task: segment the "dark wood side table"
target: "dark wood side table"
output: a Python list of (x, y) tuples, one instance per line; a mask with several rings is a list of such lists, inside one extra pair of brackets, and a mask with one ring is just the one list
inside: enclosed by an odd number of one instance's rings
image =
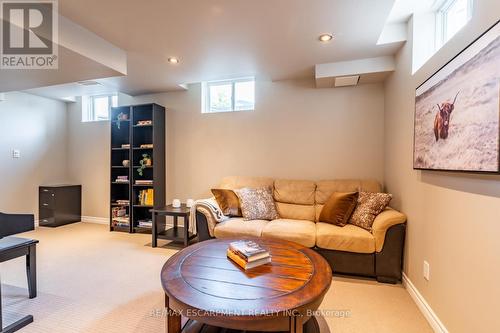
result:
[[(29, 298), (34, 298), (37, 296), (36, 273), (36, 246), (38, 240), (20, 238), (16, 237), (7, 237), (0, 239), (0, 262), (4, 262), (22, 256), (26, 256), (26, 266), (28, 282)], [(0, 333), (7, 332), (14, 332), (33, 322), (33, 316), (29, 315), (4, 328), (3, 328), (1, 298), (1, 287), (0, 290)]]
[[(190, 209), (184, 203), (178, 208), (174, 208), (171, 204), (163, 208), (155, 209), (157, 208), (151, 210), (152, 214), (152, 247), (157, 247), (157, 240), (160, 239), (169, 240), (177, 242), (182, 242), (185, 247), (189, 245), (189, 241), (197, 236), (189, 231), (189, 225)], [(164, 231), (158, 231), (157, 218), (159, 216), (172, 216), (174, 220), (174, 226)], [(183, 217), (184, 221), (184, 226), (178, 226), (178, 217)]]
[[(168, 333), (182, 333), (223, 332), (220, 328), (242, 332), (252, 331), (257, 332), (326, 333), (330, 331), (317, 320), (320, 315), (316, 312), (332, 282), (332, 271), (327, 261), (315, 251), (295, 243), (279, 240), (248, 238), (268, 249), (272, 257), (271, 263), (245, 271), (226, 257), (226, 252), (230, 242), (239, 239), (215, 239), (195, 244), (178, 252), (165, 263), (161, 273), (161, 280), (164, 291), (167, 320), (166, 324)], [(183, 330), (181, 326), (181, 316), (189, 319)]]

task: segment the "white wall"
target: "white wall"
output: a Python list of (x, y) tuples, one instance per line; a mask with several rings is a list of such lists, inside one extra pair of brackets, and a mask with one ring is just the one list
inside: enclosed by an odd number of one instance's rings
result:
[[(32, 213), (38, 216), (38, 186), (63, 182), (67, 181), (66, 164), (67, 144), (66, 137), (66, 107), (65, 103), (23, 93), (8, 93), (4, 95), (6, 100), (0, 103), (0, 173), (1, 177), (0, 192), (0, 211), (14, 213)], [(22, 158), (12, 159), (12, 149), (20, 149)]]
[[(394, 194), (394, 205), (409, 216), (405, 261), (405, 273), (422, 294), (450, 332), (497, 332), (500, 327), (498, 312), (500, 305), (500, 289), (498, 285), (500, 252), (500, 176), (481, 176), (470, 174), (447, 173), (412, 170), (413, 126), (415, 88), (500, 18), (500, 2), (496, 0), (476, 0), (475, 13), (470, 23), (450, 41), (412, 77), (412, 42), (411, 38), (397, 55), (397, 70), (385, 83), (385, 179), (388, 191)], [(423, 260), (429, 261), (431, 268), (431, 280), (423, 280)], [(409, 30), (412, 37), (413, 26), (410, 21)]]

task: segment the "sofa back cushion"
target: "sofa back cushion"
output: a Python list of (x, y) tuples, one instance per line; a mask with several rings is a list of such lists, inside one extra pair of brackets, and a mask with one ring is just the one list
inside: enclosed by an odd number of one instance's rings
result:
[(381, 192), (381, 188), (380, 184), (376, 181), (372, 180), (325, 180), (321, 181), (316, 181), (316, 190), (315, 203), (317, 204), (324, 205), (326, 202), (334, 192)]
[(344, 179), (340, 180), (324, 180), (316, 182), (315, 207), (315, 221), (318, 222), (319, 221), (319, 217), (324, 205), (330, 197), (334, 192), (381, 192), (382, 188), (379, 182), (375, 180)]
[(279, 179), (274, 181), (274, 198), (276, 202), (276, 207), (281, 218), (288, 219), (304, 220), (315, 221), (315, 200), (316, 184), (314, 181), (302, 180), (289, 180)]
[(347, 180), (325, 180), (321, 181), (273, 179), (274, 178), (262, 177), (229, 176), (223, 179), (219, 187), (225, 189), (238, 189), (246, 187), (252, 188), (256, 188), (268, 186), (274, 189), (274, 197), (276, 204), (276, 208), (281, 218), (303, 220), (318, 221), (323, 205), (330, 197), (335, 192), (381, 192), (382, 188), (380, 184), (374, 180), (361, 180), (357, 179)]

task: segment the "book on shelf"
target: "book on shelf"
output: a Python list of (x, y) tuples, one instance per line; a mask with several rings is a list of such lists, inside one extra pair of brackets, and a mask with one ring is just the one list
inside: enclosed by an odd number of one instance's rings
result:
[(129, 183), (128, 176), (117, 176), (117, 178), (115, 180), (116, 183), (128, 183), (128, 181)]
[(138, 226), (142, 228), (152, 228), (152, 220), (139, 220), (138, 222)]
[(123, 144), (122, 143), (121, 148), (125, 149), (129, 149), (130, 148), (130, 144)]
[(131, 225), (127, 222), (126, 223), (124, 222), (113, 221), (113, 224), (111, 224), (115, 227), (118, 227), (127, 228)]
[(137, 180), (134, 182), (138, 185), (151, 185), (153, 184), (153, 180)]
[(124, 200), (118, 199), (120, 200), (116, 200), (115, 203), (119, 205), (123, 205), (125, 206), (130, 204), (130, 201), (128, 200)]
[(227, 250), (227, 257), (235, 263), (242, 268), (246, 270), (258, 267), (266, 264), (271, 262), (271, 256), (269, 256), (250, 262), (246, 261), (242, 255), (241, 253), (237, 253), (229, 248)]
[(153, 144), (142, 144), (141, 143), (140, 148), (153, 148)]
[(137, 122), (137, 126), (148, 126), (152, 125), (152, 120), (140, 120)]
[(121, 217), (125, 217), (127, 215), (127, 211), (126, 208), (122, 207), (114, 207), (112, 210), (112, 217), (114, 218)]
[(116, 223), (125, 224), (129, 225), (130, 221), (129, 216), (124, 216), (122, 217), (113, 217), (112, 219), (113, 223)]
[(139, 205), (152, 206), (154, 205), (154, 190), (152, 189), (144, 189), (146, 190), (142, 190), (139, 192), (138, 199)]
[(264, 248), (255, 242), (251, 241), (241, 240), (242, 241), (237, 241), (229, 243), (229, 249), (235, 253), (240, 255), (245, 261), (250, 262), (257, 261), (264, 258), (270, 257), (270, 253)]

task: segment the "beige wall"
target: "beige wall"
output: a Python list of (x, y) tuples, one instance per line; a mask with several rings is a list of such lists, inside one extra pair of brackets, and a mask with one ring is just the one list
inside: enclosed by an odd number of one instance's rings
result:
[(94, 217), (109, 217), (110, 165), (110, 125), (108, 121), (90, 122), (82, 122), (81, 98), (78, 98), (76, 103), (68, 103), (68, 134), (67, 138), (68, 142), (68, 179), (72, 182), (77, 183), (82, 185), (82, 215)]
[[(66, 107), (65, 103), (22, 93), (7, 93), (5, 101), (0, 102), (0, 154), (1, 158), (0, 169), (1, 180), (0, 187), (0, 211), (15, 213), (33, 213), (38, 217), (38, 186), (63, 182), (67, 181), (66, 166)], [(18, 159), (12, 159), (12, 149), (19, 149), (22, 157)]]
[[(498, 238), (500, 234), (500, 176), (481, 176), (470, 174), (447, 173), (412, 170), (413, 123), (415, 88), (494, 23), (500, 16), (500, 2), (496, 0), (477, 0), (475, 4), (475, 12), (472, 21), (412, 77), (411, 72), (411, 39), (397, 55), (397, 70), (385, 83), (385, 178), (387, 189), (395, 195), (394, 204), (408, 215), (409, 220), (405, 262), (405, 272), (450, 332), (497, 332), (500, 326), (498, 311), (500, 307), (500, 289), (498, 285), (500, 249)], [(431, 280), (423, 280), (423, 260), (429, 261), (431, 268)]]
[(168, 108), (168, 141), (167, 178), (168, 198), (201, 198), (209, 195), (209, 190), (217, 185), (221, 178), (228, 175), (244, 175), (307, 179), (344, 178), (373, 178), (383, 182), (383, 123), (384, 103), (383, 88), (382, 84), (362, 85), (352, 88), (328, 89), (315, 89), (312, 80), (256, 82), (256, 110), (252, 112), (202, 114), (200, 85), (190, 85), (189, 91), (175, 92), (135, 98), (136, 103), (150, 102), (154, 101)]

